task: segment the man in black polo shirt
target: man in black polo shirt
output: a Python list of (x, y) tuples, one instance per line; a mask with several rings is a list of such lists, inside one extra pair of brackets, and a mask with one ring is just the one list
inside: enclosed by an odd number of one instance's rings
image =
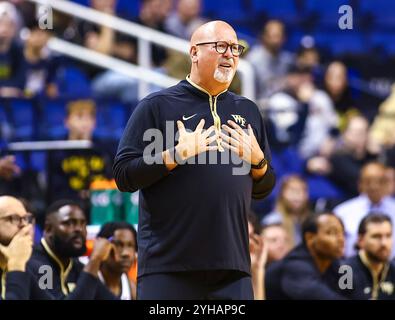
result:
[(359, 251), (357, 255), (346, 260), (343, 264), (351, 267), (352, 273), (352, 282), (350, 288), (345, 287), (344, 292), (350, 299), (366, 300), (370, 299), (375, 300), (391, 300), (395, 299), (395, 269), (394, 265), (390, 263), (393, 241), (392, 234), (392, 223), (390, 217), (384, 214), (377, 213), (373, 213), (366, 216), (360, 223), (358, 233), (358, 243)]
[[(254, 102), (227, 90), (234, 76), (243, 47), (239, 45), (236, 33), (230, 25), (222, 21), (212, 21), (198, 28), (191, 38), (190, 55), (192, 66), (190, 75), (177, 85), (150, 95), (141, 101), (130, 118), (120, 143), (114, 165), (114, 176), (120, 191), (134, 192), (140, 188), (138, 243), (138, 274), (137, 299), (253, 299), (250, 271), (247, 216), (251, 206), (251, 198), (261, 199), (268, 195), (274, 187), (275, 177), (270, 164), (270, 153), (262, 118)], [(161, 142), (153, 150), (147, 140), (152, 134), (161, 135)], [(176, 146), (173, 134), (176, 121), (180, 138)]]

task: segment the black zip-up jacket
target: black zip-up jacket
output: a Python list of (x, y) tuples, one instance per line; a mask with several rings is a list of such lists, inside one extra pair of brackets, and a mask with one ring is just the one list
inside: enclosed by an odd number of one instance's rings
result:
[[(248, 246), (248, 229), (246, 216), (251, 206), (251, 198), (261, 199), (268, 195), (274, 187), (275, 176), (272, 168), (269, 164), (266, 174), (258, 181), (254, 181), (248, 171), (242, 175), (234, 175), (233, 169), (242, 167), (234, 163), (239, 159), (235, 154), (213, 151), (206, 153), (207, 159), (215, 158), (218, 164), (182, 164), (169, 172), (162, 160), (161, 152), (176, 145), (173, 135), (177, 130), (176, 120), (182, 120), (186, 129), (194, 130), (201, 119), (205, 120), (204, 130), (213, 125), (218, 129), (229, 120), (235, 121), (244, 129), (250, 123), (257, 140), (269, 163), (271, 158), (263, 121), (256, 105), (251, 101), (228, 91), (213, 96), (187, 78), (174, 86), (148, 96), (140, 102), (129, 120), (120, 143), (114, 165), (114, 175), (118, 188), (122, 191), (133, 192), (140, 189), (138, 242), (139, 244), (138, 275), (160, 272), (207, 270), (237, 270), (250, 274), (250, 260)], [(146, 163), (146, 148), (153, 140), (143, 141), (144, 134), (149, 129), (155, 129), (164, 136), (157, 149), (148, 153), (154, 156), (157, 163), (151, 164)], [(220, 163), (220, 158), (227, 153), (230, 158), (237, 160), (226, 163)], [(166, 121), (169, 125), (166, 132)]]
[(293, 249), (283, 260), (276, 262), (269, 266), (266, 273), (265, 282), (266, 295), (268, 300), (342, 300), (346, 298), (340, 293), (339, 282), (339, 261), (335, 260), (325, 273), (321, 274), (315, 264), (314, 260), (306, 247), (302, 244)]
[(98, 278), (82, 270), (84, 265), (76, 258), (72, 258), (68, 266), (64, 268), (59, 259), (49, 247), (43, 238), (40, 244), (36, 245), (33, 250), (32, 256), (28, 262), (27, 267), (27, 272), (29, 273), (31, 285), (29, 299), (60, 300), (116, 300), (116, 298), (101, 282)]
[(0, 268), (0, 300), (25, 300), (29, 299), (30, 277), (26, 272), (18, 271), (13, 271), (7, 272)]
[(365, 260), (362, 259), (361, 253), (344, 261), (344, 265), (351, 267), (352, 273), (352, 288), (344, 290), (345, 295), (351, 299), (362, 300), (378, 299), (379, 300), (395, 300), (395, 266), (389, 262), (385, 264), (383, 269), (377, 279), (373, 278), (372, 273), (369, 268), (369, 263)]

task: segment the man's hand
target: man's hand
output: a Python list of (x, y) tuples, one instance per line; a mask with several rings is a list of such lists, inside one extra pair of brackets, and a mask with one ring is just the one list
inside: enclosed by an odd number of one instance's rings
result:
[(265, 298), (264, 282), (265, 272), (265, 268), (267, 260), (268, 250), (267, 245), (263, 241), (262, 237), (254, 233), (249, 235), (249, 247), (251, 262), (251, 272), (254, 295), (255, 300), (264, 300)]
[(213, 135), (210, 138), (211, 133), (215, 131), (215, 127), (211, 126), (207, 131), (202, 131), (206, 120), (202, 119), (196, 127), (195, 131), (191, 132), (187, 132), (184, 125), (181, 121), (177, 121), (177, 124), (179, 132), (179, 141), (176, 147), (176, 161), (177, 157), (182, 161), (206, 151), (214, 150), (218, 150), (218, 145), (210, 146), (210, 144), (218, 138), (217, 134)]
[(93, 250), (90, 257), (91, 260), (96, 260), (101, 262), (106, 261), (113, 247), (112, 243), (107, 239), (98, 237), (95, 241)]
[(7, 262), (7, 271), (25, 271), (27, 262), (30, 258), (32, 253), (33, 237), (32, 225), (28, 225), (23, 228), (17, 232), (7, 247), (0, 244), (0, 252), (5, 258)]
[(98, 272), (101, 264), (104, 261), (108, 258), (110, 253), (113, 248), (113, 244), (108, 240), (104, 238), (97, 238), (95, 241), (94, 247), (92, 252), (90, 258), (89, 262), (85, 265), (84, 270), (86, 272), (87, 272), (96, 277), (98, 276)]
[(251, 261), (251, 269), (252, 273), (260, 272), (261, 270), (263, 271), (265, 267), (267, 260), (268, 251), (267, 249), (267, 245), (265, 245), (263, 240), (262, 237), (254, 233), (250, 235), (249, 240), (249, 246)]
[(14, 175), (18, 174), (22, 171), (21, 170), (15, 163), (15, 156), (10, 155), (0, 158), (0, 177), (1, 177), (7, 180), (11, 180), (12, 179)]
[(251, 164), (257, 165), (264, 158), (264, 154), (259, 145), (253, 132), (252, 128), (250, 124), (248, 126), (248, 133), (244, 131), (241, 127), (234, 122), (229, 119), (228, 123), (231, 127), (223, 124), (222, 128), (231, 135), (230, 136), (225, 134), (226, 133), (221, 132), (222, 143), (223, 147), (229, 149), (239, 155), (240, 158), (247, 162)]

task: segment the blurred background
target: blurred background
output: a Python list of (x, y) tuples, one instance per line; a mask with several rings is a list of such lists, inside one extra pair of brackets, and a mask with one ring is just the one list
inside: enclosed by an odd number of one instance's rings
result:
[[(262, 222), (274, 210), (304, 216), (306, 210), (317, 211), (326, 210), (360, 194), (359, 177), (362, 166), (371, 161), (379, 161), (387, 166), (385, 194), (393, 197), (395, 180), (395, 39), (395, 2), (386, 0), (273, 0), (77, 0), (73, 1), (15, 0), (0, 2), (0, 135), (1, 147), (0, 170), (0, 192), (24, 198), (36, 215), (39, 227), (42, 223), (43, 212), (50, 202), (62, 198), (74, 198), (82, 201), (90, 214), (90, 224), (96, 225), (115, 220), (126, 220), (137, 225), (138, 196), (118, 192), (112, 179), (111, 165), (124, 127), (139, 100), (147, 94), (175, 84), (189, 73), (188, 39), (195, 28), (208, 20), (221, 19), (231, 24), (238, 33), (239, 41), (247, 47), (230, 90), (256, 101), (265, 122), (272, 151), (272, 161), (278, 180), (276, 188), (267, 200), (253, 203), (252, 210)], [(338, 12), (341, 5), (347, 5), (346, 11)]]

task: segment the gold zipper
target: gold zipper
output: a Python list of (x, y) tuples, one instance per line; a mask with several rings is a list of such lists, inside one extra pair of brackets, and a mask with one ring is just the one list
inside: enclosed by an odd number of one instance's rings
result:
[(59, 266), (60, 267), (61, 287), (62, 291), (64, 295), (68, 295), (69, 291), (67, 285), (66, 286), (67, 277), (73, 265), (73, 261), (71, 258), (68, 266), (65, 270), (61, 261), (60, 260), (50, 248), (48, 244), (46, 242), (44, 238), (43, 239), (42, 237), (41, 242), (43, 246), (46, 251)]
[(2, 301), (3, 300), (5, 300), (6, 290), (6, 270), (3, 270), (2, 277), (1, 294)]
[[(217, 100), (218, 96), (227, 91), (227, 89), (222, 92), (221, 92), (215, 96), (212, 96), (208, 91), (196, 84), (191, 80), (189, 74), (186, 78), (186, 79), (190, 84), (201, 91), (205, 93), (209, 96), (209, 101), (210, 111), (213, 118), (215, 128), (218, 133), (221, 132), (221, 120), (217, 112)], [(216, 140), (217, 142), (219, 152), (223, 152), (225, 150), (224, 149), (221, 144), (221, 139), (219, 138)]]

